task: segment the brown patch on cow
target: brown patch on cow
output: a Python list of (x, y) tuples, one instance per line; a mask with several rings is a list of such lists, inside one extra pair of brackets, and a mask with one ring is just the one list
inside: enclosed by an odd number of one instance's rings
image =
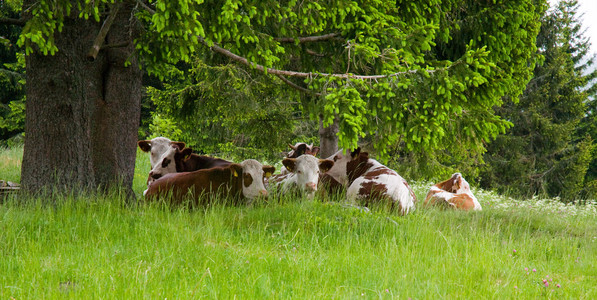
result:
[(396, 175), (398, 174), (394, 171), (386, 167), (381, 167), (368, 172), (367, 172), (366, 176), (369, 177), (373, 178), (377, 177), (381, 175)]
[(192, 148), (185, 148), (181, 151), (177, 151), (175, 154), (176, 172), (189, 172), (203, 169), (207, 169), (215, 167), (224, 167), (233, 163), (219, 158), (209, 156), (199, 155), (192, 153)]
[(339, 182), (331, 176), (327, 174), (320, 174), (318, 185), (319, 186), (321, 187), (320, 190), (323, 191), (329, 195), (336, 195), (341, 192), (344, 188), (344, 186)]
[(311, 150), (309, 151), (305, 151), (307, 152), (304, 154), (309, 154), (315, 156), (317, 156), (320, 150), (320, 147), (316, 146), (313, 146)]
[(437, 187), (441, 189), (442, 190), (454, 193), (454, 192), (458, 191), (459, 188), (462, 183), (462, 177), (460, 173), (454, 173), (450, 179), (446, 180), (435, 185)]
[(369, 180), (361, 183), (360, 188), (358, 193), (359, 197), (359, 202), (363, 205), (368, 207), (372, 205), (380, 204), (390, 210), (396, 209), (396, 204), (400, 207), (399, 203), (395, 203), (393, 199), (387, 195), (388, 191), (385, 184), (380, 184)]
[(186, 144), (183, 142), (171, 142), (171, 146), (172, 145), (176, 146), (179, 150), (183, 150), (185, 148)]
[(253, 182), (253, 179), (251, 175), (246, 173), (244, 174), (243, 175), (243, 183), (245, 187), (249, 187)]
[[(364, 153), (359, 153), (358, 157), (355, 158), (347, 163), (347, 172), (349, 183), (350, 185), (357, 178), (362, 176), (367, 170), (374, 165), (369, 161), (369, 156), (367, 152), (362, 152)], [(360, 148), (356, 149), (360, 151)]]

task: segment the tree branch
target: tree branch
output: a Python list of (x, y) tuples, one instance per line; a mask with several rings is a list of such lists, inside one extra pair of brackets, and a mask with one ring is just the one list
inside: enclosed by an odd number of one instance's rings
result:
[(112, 44), (108, 44), (102, 45), (100, 49), (102, 50), (114, 48), (120, 48), (127, 47), (129, 44), (129, 42), (122, 42), (124, 43)]
[(113, 22), (119, 10), (122, 5), (122, 2), (119, 2), (114, 5), (110, 11), (109, 15), (103, 24), (98, 34), (95, 39), (92, 47), (87, 54), (87, 58), (92, 61), (95, 60), (101, 48)]
[[(411, 70), (383, 75), (357, 75), (349, 73), (340, 74), (328, 73), (301, 72), (282, 70), (264, 67), (264, 66), (256, 63), (250, 62), (245, 58), (235, 54), (226, 49), (220, 47), (215, 44), (209, 48), (213, 51), (229, 57), (231, 59), (247, 66), (253, 67), (261, 71), (265, 71), (271, 74), (285, 76), (307, 78), (311, 78), (319, 76), (343, 78), (346, 79), (350, 78), (359, 79), (372, 79), (370, 80), (394, 77), (409, 74), (413, 74), (417, 72), (417, 70)], [(197, 36), (200, 42), (208, 46), (207, 42), (205, 41), (203, 37)], [(437, 70), (424, 70), (428, 73), (433, 73)]]
[(300, 86), (292, 82), (285, 77), (281, 75), (275, 75), (288, 85), (300, 91), (307, 93), (313, 94), (317, 96), (321, 96), (321, 94)]
[(25, 18), (22, 17), (18, 19), (10, 18), (0, 18), (0, 25), (14, 25), (24, 27), (27, 21)]
[(137, 0), (137, 3), (143, 7), (143, 8), (149, 12), (149, 13), (154, 14), (156, 13), (156, 11), (150, 7), (141, 0)]
[(331, 33), (329, 34), (322, 35), (318, 36), (300, 37), (299, 38), (285, 37), (274, 38), (274, 40), (279, 42), (286, 43), (294, 43), (297, 39), (300, 43), (315, 42), (333, 39), (340, 35), (337, 33)]

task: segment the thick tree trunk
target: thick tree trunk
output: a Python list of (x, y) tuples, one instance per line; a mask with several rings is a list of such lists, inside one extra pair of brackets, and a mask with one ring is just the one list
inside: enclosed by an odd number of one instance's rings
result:
[[(121, 184), (130, 191), (133, 177), (135, 159), (138, 122), (140, 113), (141, 83), (142, 75), (134, 51), (133, 39), (138, 35), (132, 20), (132, 5), (127, 4), (120, 9), (106, 38), (105, 44), (120, 44), (128, 42), (127, 47), (103, 49), (94, 61), (88, 60), (86, 56), (102, 24), (89, 20), (65, 17), (63, 32), (56, 32), (55, 41), (59, 51), (53, 56), (35, 52), (26, 57), (27, 92), (26, 107), (25, 142), (22, 170), (22, 186), (30, 192), (37, 192), (46, 188), (67, 191), (80, 188), (87, 189), (108, 188)], [(129, 67), (123, 66), (127, 58), (131, 63)]]
[(323, 123), (320, 117), (319, 125), (320, 145), (320, 157), (327, 158), (332, 155), (338, 151), (338, 137), (339, 127), (337, 118), (335, 119), (333, 124), (328, 127), (323, 128)]

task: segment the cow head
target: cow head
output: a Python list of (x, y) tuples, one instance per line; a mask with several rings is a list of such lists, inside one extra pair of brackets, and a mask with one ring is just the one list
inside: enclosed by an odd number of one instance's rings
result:
[(150, 171), (148, 181), (148, 185), (152, 183), (155, 180), (167, 174), (177, 172), (177, 158), (180, 162), (181, 159), (190, 154), (191, 150), (192, 149), (188, 148), (182, 149), (184, 143), (171, 143), (168, 148), (164, 151)]
[(288, 146), (292, 149), (287, 155), (288, 158), (297, 158), (302, 155), (305, 154), (309, 154), (315, 156), (319, 153), (320, 147), (314, 146), (313, 145), (313, 144), (309, 145), (308, 144), (299, 142), (294, 145), (288, 144)]
[(340, 150), (327, 159), (335, 162), (331, 169), (326, 172), (326, 173), (340, 183), (345, 186), (348, 184), (348, 177), (347, 164), (351, 161), (359, 156), (360, 152), (360, 147), (353, 151), (347, 150), (346, 151)]
[(470, 187), (468, 183), (463, 177), (460, 173), (454, 173), (450, 179), (444, 183), (443, 189), (450, 192), (455, 193), (470, 193)]
[(160, 158), (173, 144), (178, 145), (182, 150), (185, 146), (185, 142), (174, 142), (167, 138), (163, 137), (157, 137), (151, 140), (142, 140), (138, 141), (138, 145), (141, 150), (145, 152), (150, 152), (150, 161), (152, 170)]
[(292, 172), (296, 178), (296, 182), (300, 190), (312, 196), (315, 191), (317, 191), (317, 186), (319, 179), (319, 175), (326, 172), (333, 167), (334, 163), (332, 160), (322, 159), (318, 159), (311, 155), (302, 155), (297, 158), (286, 158), (282, 162), (288, 171)]
[(249, 159), (237, 164), (231, 164), (230, 167), (232, 169), (234, 177), (241, 177), (242, 191), (243, 196), (249, 199), (252, 199), (260, 197), (267, 197), (268, 193), (265, 188), (264, 182), (264, 178), (270, 177), (274, 173), (275, 169), (273, 166), (264, 166), (256, 160)]

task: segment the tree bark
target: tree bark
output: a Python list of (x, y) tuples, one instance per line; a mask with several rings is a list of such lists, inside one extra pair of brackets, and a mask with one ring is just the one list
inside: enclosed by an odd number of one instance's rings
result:
[(334, 123), (327, 127), (323, 127), (323, 123), (321, 117), (319, 123), (320, 147), (320, 157), (325, 158), (329, 157), (338, 151), (338, 135), (339, 130), (338, 119), (334, 119)]
[[(101, 27), (101, 23), (77, 18), (78, 13), (73, 13), (73, 18), (65, 17), (63, 31), (55, 33), (55, 42), (59, 50), (55, 55), (44, 55), (37, 51), (26, 57), (27, 92), (26, 107), (25, 141), (21, 180), (23, 188), (34, 193), (47, 189), (61, 191), (105, 189), (121, 185), (131, 192), (136, 152), (137, 131), (140, 113), (141, 85), (142, 76), (134, 50), (133, 40), (139, 35), (132, 14), (133, 5), (127, 3), (120, 9), (106, 38), (106, 44), (129, 42), (127, 47), (101, 50), (93, 62), (85, 57)], [(123, 66), (127, 59), (132, 63), (127, 67)]]

